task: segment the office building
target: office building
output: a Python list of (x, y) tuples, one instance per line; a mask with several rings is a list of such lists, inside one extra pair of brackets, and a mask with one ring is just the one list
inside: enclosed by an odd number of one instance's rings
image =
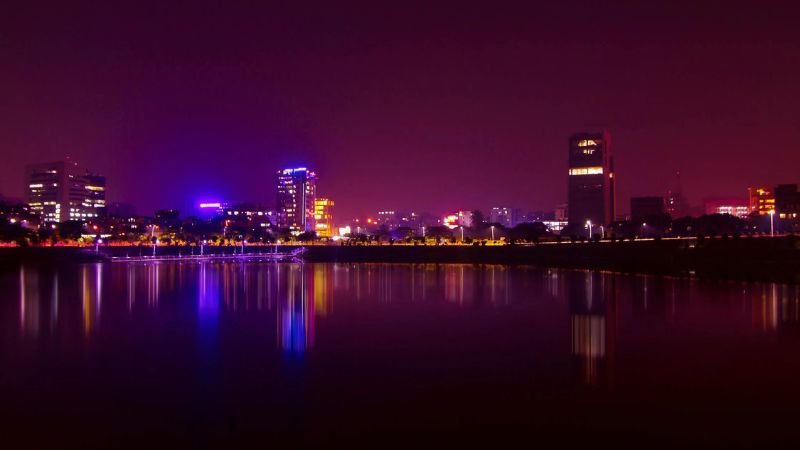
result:
[(774, 194), (775, 210), (779, 218), (797, 218), (800, 213), (800, 195), (797, 184), (781, 184), (775, 187)]
[(31, 213), (36, 214), (43, 223), (57, 223), (69, 220), (78, 220), (83, 221), (103, 215), (106, 204), (106, 181), (104, 176), (93, 174), (80, 167), (74, 162), (68, 159), (63, 161), (27, 165), (25, 169), (25, 184), (26, 200), (30, 207)]
[(314, 213), (315, 229), (318, 236), (321, 237), (330, 238), (334, 236), (334, 232), (333, 211), (334, 203), (332, 200), (325, 198), (317, 198), (314, 202)]
[(209, 219), (220, 216), (224, 215), (225, 211), (229, 206), (227, 202), (215, 201), (203, 201), (198, 204), (196, 212), (198, 216), (205, 219)]
[(755, 213), (759, 215), (766, 215), (775, 210), (775, 196), (772, 188), (760, 186), (762, 187), (748, 187), (748, 207), (750, 214)]
[(454, 229), (460, 227), (471, 227), (473, 223), (473, 217), (472, 212), (468, 211), (458, 211), (444, 216), (441, 223), (451, 229)]
[(596, 224), (607, 224), (615, 219), (615, 200), (613, 162), (611, 151), (610, 135), (606, 132), (600, 133), (582, 133), (571, 136), (569, 140), (568, 177), (568, 220), (571, 225), (582, 225), (589, 221)]
[(667, 214), (665, 198), (660, 196), (647, 196), (645, 197), (631, 197), (630, 202), (631, 220), (635, 222), (641, 222), (646, 220), (651, 217), (658, 216), (663, 216)]
[(739, 198), (708, 198), (704, 200), (704, 214), (727, 214), (742, 218), (747, 218), (750, 213), (747, 200)]
[(279, 228), (286, 229), (297, 232), (315, 231), (314, 218), (314, 202), (316, 195), (316, 174), (306, 168), (289, 168), (277, 172), (277, 224)]
[(271, 230), (276, 220), (277, 213), (270, 209), (265, 205), (257, 203), (240, 203), (231, 206), (224, 202), (222, 205), (223, 210), (219, 217), (222, 217), (228, 225), (236, 227), (240, 229), (249, 229), (253, 231), (260, 230), (264, 231)]
[(514, 227), (515, 223), (515, 218), (514, 209), (507, 207), (492, 207), (490, 211), (489, 220), (490, 223), (495, 223), (500, 224), (508, 228)]

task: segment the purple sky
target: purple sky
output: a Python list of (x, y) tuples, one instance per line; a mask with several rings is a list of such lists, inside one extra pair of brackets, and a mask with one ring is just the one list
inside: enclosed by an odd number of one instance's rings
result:
[(384, 208), (443, 212), (448, 209), (507, 205), (545, 211), (566, 200), (567, 136), (574, 131), (608, 129), (613, 137), (620, 207), (627, 212), (629, 196), (661, 194), (673, 185), (675, 171), (681, 171), (684, 190), (694, 204), (709, 196), (743, 196), (747, 184), (800, 182), (800, 113), (800, 28), (791, 7), (733, 7), (731, 2), (665, 2), (616, 2), (608, 6), (596, 1), (506, 5), (494, 1), (466, 7), (463, 1), (434, 7), (406, 2), (323, 3), (287, 2), (232, 7), (229, 3), (104, 2), (51, 5), (22, 2), (5, 6), (0, 21), (0, 195), (21, 196), (23, 164), (70, 156), (108, 177), (110, 201), (133, 202), (143, 214), (162, 206), (185, 209), (201, 198), (274, 202), (274, 171), (287, 165), (304, 164), (319, 171), (319, 192), (336, 200), (339, 219)]

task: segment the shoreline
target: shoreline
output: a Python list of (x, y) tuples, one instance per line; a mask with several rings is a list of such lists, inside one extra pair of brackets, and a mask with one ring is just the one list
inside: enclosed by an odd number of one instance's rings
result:
[[(773, 238), (690, 239), (521, 245), (481, 246), (442, 245), (438, 246), (380, 245), (307, 245), (301, 259), (306, 262), (357, 263), (481, 264), (528, 265), (544, 268), (564, 268), (614, 271), (624, 273), (682, 276), (750, 281), (773, 281), (800, 283), (800, 240), (793, 236)], [(0, 269), (12, 269), (22, 264), (52, 265), (109, 261), (111, 256), (122, 257), (129, 256), (139, 261), (145, 261), (150, 248), (117, 246), (101, 248), (97, 254), (92, 247), (30, 247), (0, 248)], [(261, 253), (289, 254), (301, 246), (281, 246), (276, 250), (270, 247), (245, 247), (245, 256), (255, 256)], [(206, 248), (205, 255), (212, 259), (220, 257), (230, 260), (235, 247)], [(160, 256), (190, 256), (191, 249), (183, 247), (159, 247), (157, 251)], [(185, 260), (198, 260), (195, 249), (194, 257)]]

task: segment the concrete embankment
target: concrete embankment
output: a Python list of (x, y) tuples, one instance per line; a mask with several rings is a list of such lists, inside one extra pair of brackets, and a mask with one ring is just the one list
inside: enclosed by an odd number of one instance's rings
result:
[(525, 264), (534, 266), (609, 270), (623, 272), (680, 275), (694, 274), (703, 277), (749, 280), (800, 282), (800, 256), (799, 241), (792, 236), (780, 238), (743, 238), (688, 240), (657, 240), (626, 242), (570, 243), (531, 245), (484, 246), (310, 246), (303, 257), (306, 261), (317, 262), (443, 263), (498, 264)]
[(102, 261), (106, 259), (104, 255), (98, 254), (87, 248), (61, 247), (13, 247), (11, 248), (0, 248), (0, 270), (15, 269), (22, 264), (40, 265), (44, 266), (51, 265), (57, 265), (75, 263), (86, 263)]
[[(793, 236), (771, 238), (686, 239), (580, 243), (551, 243), (535, 245), (475, 246), (443, 245), (439, 246), (377, 245), (313, 245), (307, 247), (302, 259), (309, 262), (384, 263), (446, 263), (530, 265), (545, 267), (609, 270), (618, 272), (682, 275), (744, 280), (800, 282), (800, 240)], [(67, 263), (81, 263), (107, 260), (107, 256), (135, 257), (152, 253), (148, 247), (115, 247), (101, 248), (98, 254), (89, 248), (41, 247), (37, 248), (0, 248), (0, 269), (13, 269), (22, 264), (57, 265)], [(158, 247), (158, 255), (197, 255), (198, 249), (175, 247)], [(226, 247), (205, 249), (210, 254), (232, 254), (236, 249)], [(277, 251), (266, 247), (245, 247), (245, 254)], [(296, 250), (295, 246), (281, 246), (276, 250), (281, 253)]]

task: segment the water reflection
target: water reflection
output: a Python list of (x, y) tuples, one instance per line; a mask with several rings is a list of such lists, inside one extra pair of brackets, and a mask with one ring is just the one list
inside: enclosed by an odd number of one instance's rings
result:
[[(20, 335), (29, 338), (37, 338), (46, 330), (42, 330), (42, 323), (52, 335), (55, 331), (59, 314), (59, 288), (58, 273), (42, 274), (38, 271), (30, 268), (20, 267), (18, 274), (19, 285), (18, 306), (18, 322)], [(45, 280), (39, 279), (42, 277), (49, 277)]]
[[(128, 316), (132, 324), (147, 323), (165, 312), (196, 321), (201, 353), (216, 354), (219, 340), (230, 334), (248, 332), (246, 328), (221, 328), (227, 323), (245, 318), (257, 320), (274, 341), (268, 345), (285, 354), (300, 356), (311, 354), (322, 338), (317, 328), (320, 322), (347, 323), (350, 313), (337, 306), (364, 305), (369, 311), (381, 311), (388, 305), (400, 305), (398, 311), (413, 310), (426, 314), (417, 304), (435, 304), (446, 310), (475, 310), (478, 317), (490, 317), (485, 311), (513, 315), (528, 310), (532, 318), (543, 316), (563, 330), (568, 343), (551, 336), (553, 346), (574, 360), (579, 380), (592, 386), (612, 380), (620, 330), (640, 334), (660, 330), (659, 339), (667, 340), (679, 335), (673, 326), (725, 334), (780, 336), (800, 332), (800, 291), (796, 285), (761, 283), (704, 282), (692, 279), (624, 275), (592, 271), (566, 271), (500, 266), (447, 265), (218, 263), (88, 264), (72, 270), (42, 270), (22, 266), (14, 277), (17, 287), (15, 319), (19, 338), (31, 340), (47, 335), (54, 337), (76, 330), (90, 340), (112, 331)], [(442, 320), (443, 334), (454, 325)]]
[(617, 294), (616, 277), (597, 272), (588, 271), (584, 272), (568, 272), (568, 284), (572, 346), (572, 353), (580, 360), (582, 379), (589, 384), (596, 384), (609, 352), (614, 343), (615, 322), (614, 318)]
[(102, 285), (103, 281), (102, 274), (104, 265), (100, 263), (82, 266), (81, 271), (82, 311), (84, 333), (88, 335), (91, 331), (99, 325), (102, 302)]

